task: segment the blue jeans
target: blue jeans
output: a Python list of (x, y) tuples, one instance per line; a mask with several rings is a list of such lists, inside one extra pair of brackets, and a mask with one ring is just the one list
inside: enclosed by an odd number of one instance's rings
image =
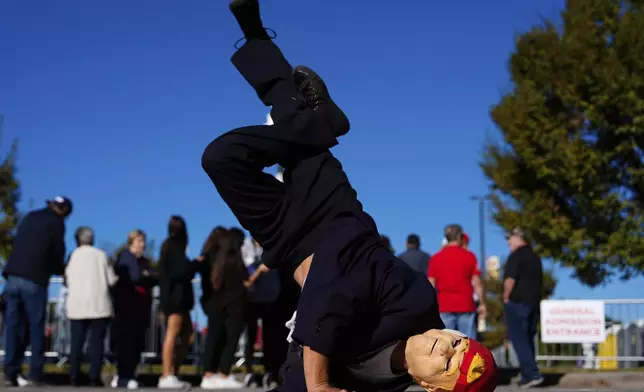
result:
[(31, 348), (30, 372), (29, 379), (36, 382), (42, 380), (44, 362), (45, 324), (48, 293), (46, 287), (16, 276), (8, 276), (4, 290), (4, 294), (6, 302), (5, 327), (5, 363), (4, 370), (6, 378), (10, 380), (16, 377), (20, 372), (27, 343), (25, 327), (28, 329), (29, 341)]
[(507, 324), (509, 338), (517, 354), (521, 370), (522, 383), (528, 382), (537, 379), (541, 377), (539, 370), (536, 363), (536, 357), (534, 341), (539, 320), (539, 308), (537, 307), (510, 301), (505, 306), (505, 316)]
[(450, 329), (458, 331), (462, 333), (471, 338), (476, 339), (477, 334), (475, 323), (476, 317), (476, 313), (441, 313), (440, 315), (446, 329)]
[(110, 318), (102, 318), (100, 319), (70, 320), (71, 326), (71, 347), (70, 358), (71, 366), (70, 377), (76, 381), (80, 375), (80, 370), (83, 358), (83, 350), (88, 332), (89, 334), (89, 341), (87, 349), (87, 353), (90, 360), (90, 380), (100, 380), (105, 347), (105, 340), (108, 326), (110, 322)]

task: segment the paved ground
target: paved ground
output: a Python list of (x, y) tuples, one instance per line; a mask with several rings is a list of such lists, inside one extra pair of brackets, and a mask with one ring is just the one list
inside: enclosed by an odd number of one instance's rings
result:
[[(27, 392), (39, 392), (44, 390), (48, 391), (73, 392), (94, 392), (98, 390), (94, 388), (80, 388), (58, 387), (44, 387), (42, 388), (16, 388), (16, 390)], [(618, 391), (615, 389), (572, 389), (550, 388), (541, 388), (532, 390), (537, 391), (562, 392), (609, 392)], [(516, 388), (516, 387), (501, 386), (496, 389), (496, 392), (516, 392), (525, 391), (525, 389)], [(264, 391), (261, 389), (244, 389), (240, 390), (228, 390), (231, 392), (255, 392)], [(621, 392), (641, 392), (641, 390), (618, 390)], [(423, 391), (423, 388), (413, 388), (408, 391)], [(156, 388), (143, 388), (142, 391), (152, 391)], [(196, 388), (190, 391), (200, 391)], [(7, 389), (8, 391), (12, 389)]]
[[(544, 373), (546, 388), (533, 389), (554, 392), (611, 392), (615, 391), (634, 392), (644, 392), (644, 369), (637, 369), (637, 371), (625, 372), (582, 372), (560, 373)], [(46, 390), (65, 392), (94, 392), (96, 388), (73, 388), (66, 386), (69, 381), (65, 371), (58, 374), (48, 372), (46, 381), (54, 386), (39, 388), (20, 388), (19, 391), (34, 392)], [(500, 392), (519, 392), (525, 389), (509, 386), (519, 371), (510, 369), (500, 369), (499, 376), (500, 385), (495, 391)], [(138, 379), (142, 386), (142, 391), (153, 391), (159, 377), (153, 373), (139, 374)], [(199, 374), (192, 375), (186, 374), (181, 377), (197, 386), (201, 382)], [(103, 375), (104, 381), (109, 382), (112, 378), (112, 374), (106, 371)], [(235, 391), (246, 392), (263, 392), (263, 389), (243, 389)], [(415, 387), (408, 390), (422, 392), (423, 388)], [(194, 388), (190, 391), (199, 391), (199, 388)], [(2, 372), (0, 372), (0, 383), (2, 380)]]

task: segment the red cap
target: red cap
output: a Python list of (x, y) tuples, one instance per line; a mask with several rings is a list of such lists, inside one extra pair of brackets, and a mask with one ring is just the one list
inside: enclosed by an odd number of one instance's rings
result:
[(469, 339), (469, 347), (465, 354), (463, 362), (460, 367), (460, 374), (453, 392), (493, 392), (498, 384), (498, 377), (496, 364), (493, 355), (487, 348), (477, 341)]
[(468, 234), (466, 233), (462, 233), (462, 239), (464, 243), (469, 244), (470, 240), (470, 238)]

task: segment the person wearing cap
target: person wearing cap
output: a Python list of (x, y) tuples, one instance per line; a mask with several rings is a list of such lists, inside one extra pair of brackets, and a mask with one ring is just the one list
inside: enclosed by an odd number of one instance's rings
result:
[(519, 384), (524, 387), (535, 387), (541, 385), (544, 380), (539, 371), (535, 358), (534, 337), (537, 331), (540, 315), (540, 302), (542, 298), (543, 269), (541, 259), (526, 240), (525, 234), (521, 228), (514, 228), (505, 234), (511, 252), (504, 268), (503, 299), (505, 304), (504, 308), (509, 338), (517, 354), (521, 370), (521, 379)]
[[(19, 225), (13, 244), (13, 248), (3, 271), (6, 281), (4, 292), (6, 302), (5, 329), (5, 361), (4, 365), (5, 381), (8, 385), (25, 386), (32, 382), (37, 383), (41, 381), (43, 374), (45, 343), (44, 338), (49, 279), (54, 275), (63, 275), (65, 267), (65, 219), (72, 213), (72, 202), (67, 198), (59, 196), (47, 202), (47, 207), (29, 212)], [(28, 381), (19, 373), (24, 359), (24, 351), (29, 344), (31, 348), (30, 373)], [(20, 338), (24, 335), (20, 328), (25, 325), (29, 326), (29, 343)]]
[(469, 236), (467, 233), (463, 232), (462, 234), (461, 245), (465, 250), (469, 250), (470, 237)]

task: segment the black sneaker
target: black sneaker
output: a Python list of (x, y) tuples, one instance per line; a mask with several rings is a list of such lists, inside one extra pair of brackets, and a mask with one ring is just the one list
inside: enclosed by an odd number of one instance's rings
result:
[(232, 0), (229, 7), (236, 19), (243, 33), (246, 40), (255, 39), (271, 39), (263, 25), (260, 14), (260, 9), (258, 0)]
[(22, 375), (23, 374), (19, 374), (14, 376), (7, 376), (5, 375), (3, 383), (5, 387), (19, 387), (23, 388), (28, 387), (43, 387), (47, 385), (41, 381), (36, 381), (30, 380)]
[(297, 87), (305, 96), (308, 104), (315, 112), (322, 108), (336, 137), (340, 137), (348, 133), (350, 126), (349, 120), (343, 112), (334, 102), (331, 98), (325, 83), (319, 75), (309, 68), (304, 66), (296, 66), (293, 72), (294, 81)]
[(94, 379), (90, 380), (89, 384), (91, 387), (102, 388), (106, 385), (104, 383), (100, 378), (98, 379)]
[(6, 376), (4, 378), (3, 385), (6, 389), (7, 388), (19, 387), (19, 385), (16, 377), (10, 377)]

